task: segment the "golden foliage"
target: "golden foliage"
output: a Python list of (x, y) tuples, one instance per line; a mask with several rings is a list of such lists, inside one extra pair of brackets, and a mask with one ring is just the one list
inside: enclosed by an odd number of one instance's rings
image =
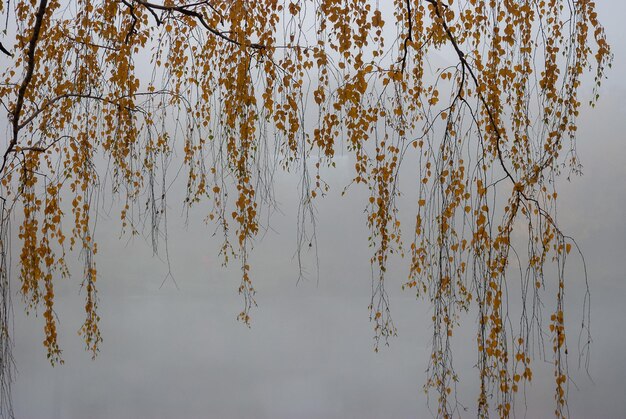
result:
[[(386, 270), (391, 253), (408, 254), (411, 269), (405, 286), (429, 297), (433, 305), (433, 348), (426, 388), (437, 391), (438, 416), (449, 417), (455, 410), (451, 336), (461, 314), (475, 307), (479, 315), (477, 338), (481, 390), (478, 399), (479, 416), (488, 416), (490, 399), (499, 416), (509, 417), (517, 389), (532, 378), (530, 342), (538, 313), (524, 311), (518, 330), (507, 325), (506, 283), (515, 228), (527, 225), (528, 261), (522, 291), (536, 302), (546, 279), (543, 268), (553, 261), (558, 267), (556, 306), (549, 328), (554, 344), (557, 416), (565, 416), (567, 376), (564, 360), (563, 264), (572, 242), (557, 228), (554, 179), (564, 167), (576, 171), (579, 165), (575, 150), (576, 118), (582, 105), (578, 94), (585, 71), (594, 67), (598, 86), (610, 61), (610, 50), (591, 0), (396, 0), (385, 4), (363, 0), (255, 1), (202, 0), (197, 2), (128, 0), (17, 0), (0, 10), (16, 16), (12, 55), (0, 78), (0, 99), (9, 113), (9, 135), (0, 170), (4, 229), (14, 207), (24, 210), (19, 232), (21, 293), (29, 307), (44, 306), (45, 346), (52, 362), (61, 361), (54, 310), (54, 282), (68, 275), (65, 250), (77, 248), (84, 260), (85, 322), (79, 332), (95, 357), (101, 337), (98, 327), (93, 209), (105, 158), (110, 161), (113, 190), (127, 203), (121, 214), (122, 227), (134, 234), (133, 213), (146, 190), (154, 230), (165, 212), (164, 195), (155, 190), (155, 176), (173, 156), (176, 140), (181, 140), (187, 176), (187, 205), (208, 199), (214, 204), (208, 218), (222, 229), (224, 262), (235, 256), (241, 265), (244, 306), (238, 318), (248, 325), (255, 294), (248, 257), (260, 226), (259, 210), (272, 199), (268, 190), (275, 163), (286, 170), (302, 169), (302, 214), (329, 190), (321, 175), (344, 143), (355, 160), (354, 183), (369, 187), (370, 197), (366, 208), (375, 272), (371, 309), (377, 345), (396, 333), (385, 288)], [(405, 251), (396, 204), (401, 162), (420, 171), (411, 187), (418, 192), (413, 240)], [(452, 60), (450, 66), (428, 72), (428, 59), (438, 51)], [(509, 195), (506, 204), (495, 200), (496, 190)], [(309, 159), (316, 159), (312, 182), (309, 177)]]

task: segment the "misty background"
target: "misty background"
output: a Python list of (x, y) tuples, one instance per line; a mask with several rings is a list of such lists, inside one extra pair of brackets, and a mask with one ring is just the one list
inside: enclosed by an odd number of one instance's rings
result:
[[(339, 155), (336, 169), (326, 174), (332, 191), (317, 203), (317, 230), (319, 258), (319, 282), (312, 253), (307, 253), (308, 278), (297, 283), (296, 230), (298, 176), (281, 173), (276, 178), (275, 192), (280, 211), (272, 216), (269, 230), (261, 233), (250, 258), (259, 307), (253, 310), (251, 330), (235, 320), (243, 304), (237, 292), (241, 274), (236, 261), (223, 269), (218, 254), (221, 237), (202, 221), (207, 212), (200, 208), (192, 210), (187, 221), (175, 191), (169, 197), (168, 242), (172, 272), (179, 289), (169, 277), (163, 245), (160, 259), (153, 256), (148, 239), (120, 235), (119, 211), (100, 214), (97, 228), (100, 313), (103, 339), (100, 356), (93, 362), (76, 332), (82, 324), (84, 299), (79, 294), (79, 275), (56, 283), (56, 310), (60, 318), (59, 336), (66, 365), (51, 367), (44, 356), (42, 319), (26, 315), (14, 281), (15, 360), (18, 371), (13, 389), (16, 418), (402, 418), (431, 416), (423, 387), (432, 333), (429, 302), (415, 298), (414, 292), (400, 290), (408, 274), (408, 260), (392, 259), (386, 282), (398, 335), (377, 353), (373, 352), (373, 331), (369, 319), (371, 276), (364, 209), (368, 191), (353, 187), (343, 198), (340, 191), (351, 181), (353, 161)], [(626, 3), (600, 0), (596, 5), (616, 57), (595, 109), (584, 106), (579, 121), (578, 150), (585, 176), (559, 180), (559, 220), (562, 230), (576, 239), (584, 254), (591, 291), (591, 329), (593, 341), (588, 375), (578, 364), (577, 339), (583, 314), (584, 281), (582, 260), (572, 252), (568, 259), (566, 293), (570, 372), (574, 381), (570, 384), (569, 405), (572, 418), (626, 418), (626, 278), (626, 80), (626, 32), (623, 25)], [(460, 403), (468, 407), (467, 416), (474, 416), (477, 388), (475, 316), (470, 314), (457, 331), (454, 362), (460, 377), (457, 389)], [(552, 417), (554, 410), (552, 364), (535, 360), (533, 385), (526, 388), (527, 406), (521, 391), (517, 398), (517, 414), (531, 418)], [(411, 227), (414, 203), (400, 208), (405, 234)], [(590, 82), (581, 91), (584, 104), (592, 96)], [(554, 295), (544, 295), (548, 310)], [(406, 193), (411, 182), (402, 184)]]

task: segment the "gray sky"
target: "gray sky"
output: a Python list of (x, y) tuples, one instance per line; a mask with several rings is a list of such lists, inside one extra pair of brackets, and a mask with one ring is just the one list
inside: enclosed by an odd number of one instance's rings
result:
[[(173, 198), (169, 229), (171, 258), (180, 291), (170, 283), (158, 289), (168, 269), (141, 239), (118, 241), (118, 221), (102, 219), (98, 228), (101, 323), (104, 339), (98, 359), (93, 363), (76, 334), (82, 321), (82, 298), (78, 295), (77, 278), (58, 285), (57, 310), (61, 320), (60, 336), (66, 365), (52, 368), (45, 359), (41, 320), (24, 316), (19, 297), (15, 298), (15, 355), (19, 371), (14, 387), (15, 409), (18, 418), (330, 418), (423, 417), (429, 415), (423, 388), (431, 335), (429, 304), (399, 289), (406, 276), (407, 261), (395, 261), (387, 283), (399, 336), (377, 354), (372, 351), (372, 327), (368, 320), (370, 273), (362, 190), (353, 190), (348, 198), (338, 196), (350, 175), (349, 162), (339, 159), (331, 195), (320, 202), (318, 229), (321, 266), (319, 285), (314, 279), (296, 286), (294, 189), (297, 181), (282, 175), (278, 180), (276, 194), (286, 215), (273, 217), (272, 228), (255, 248), (252, 263), (259, 306), (253, 313), (253, 327), (249, 330), (234, 320), (242, 303), (236, 291), (239, 281), (238, 268), (221, 269), (215, 240), (197, 212), (188, 229), (174, 215), (177, 207)], [(586, 258), (592, 295), (592, 353), (589, 377), (577, 368), (576, 341), (582, 280), (580, 260), (570, 256), (568, 300), (571, 315), (570, 370), (577, 386), (570, 386), (570, 413), (573, 418), (626, 418), (626, 335), (623, 328), (626, 317), (626, 140), (626, 41), (623, 27), (626, 5), (622, 2), (598, 1), (599, 13), (616, 56), (596, 110), (584, 109), (579, 122), (578, 150), (584, 166), (584, 176), (560, 185), (560, 226), (578, 240)], [(527, 391), (529, 418), (552, 417), (553, 407), (552, 365), (540, 361), (535, 364), (535, 382)], [(477, 372), (472, 367), (476, 349), (472, 346), (462, 352), (458, 346), (455, 361), (460, 374), (459, 399), (471, 409), (475, 405)], [(461, 327), (459, 339), (473, 343), (474, 325), (471, 318)]]

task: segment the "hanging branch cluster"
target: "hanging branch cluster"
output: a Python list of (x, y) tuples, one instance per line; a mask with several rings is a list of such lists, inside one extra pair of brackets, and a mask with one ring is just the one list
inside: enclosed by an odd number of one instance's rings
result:
[[(585, 70), (594, 69), (596, 89), (611, 58), (610, 50), (591, 0), (395, 0), (384, 5), (365, 0), (257, 1), (200, 0), (196, 2), (127, 0), (20, 0), (0, 3), (0, 11), (18, 23), (2, 41), (0, 100), (8, 115), (6, 147), (0, 169), (2, 208), (0, 231), (0, 328), (0, 363), (2, 406), (8, 406), (10, 373), (8, 230), (11, 218), (18, 218), (20, 293), (30, 310), (43, 309), (45, 345), (51, 363), (62, 362), (54, 304), (54, 282), (69, 275), (66, 253), (76, 249), (84, 262), (85, 322), (79, 332), (95, 357), (102, 338), (97, 324), (95, 213), (103, 176), (111, 180), (113, 193), (125, 203), (120, 215), (123, 231), (140, 233), (142, 219), (148, 216), (155, 252), (166, 215), (167, 170), (180, 150), (187, 179), (187, 207), (204, 200), (213, 203), (207, 219), (222, 231), (224, 263), (234, 258), (241, 266), (240, 292), (245, 303), (238, 318), (248, 325), (255, 294), (248, 257), (260, 228), (260, 212), (273, 204), (272, 177), (276, 169), (301, 172), (300, 246), (309, 240), (305, 226), (314, 221), (313, 202), (329, 190), (322, 176), (339, 149), (346, 148), (354, 160), (354, 184), (367, 186), (370, 196), (366, 206), (374, 273), (370, 308), (377, 346), (396, 333), (385, 288), (390, 257), (397, 252), (411, 260), (406, 288), (427, 296), (433, 305), (432, 354), (426, 388), (437, 393), (438, 417), (457, 414), (451, 338), (461, 315), (475, 308), (478, 318), (479, 416), (487, 416), (491, 408), (504, 417), (511, 415), (515, 393), (532, 378), (532, 344), (549, 334), (554, 354), (556, 415), (566, 415), (567, 374), (564, 311), (564, 263), (573, 243), (557, 226), (555, 179), (562, 170), (579, 171), (574, 139), (581, 102), (578, 95)], [(420, 174), (407, 182), (418, 193), (412, 240), (402, 240), (397, 205), (401, 166), (413, 168)], [(512, 251), (520, 262), (523, 311), (517, 328), (509, 321), (507, 283), (510, 277)], [(558, 289), (547, 329), (541, 321), (539, 297), (547, 281), (555, 281)], [(437, 53), (450, 58), (450, 66), (429, 71), (428, 59)], [(527, 255), (518, 255), (513, 246), (520, 234), (526, 237)], [(555, 275), (545, 274), (547, 266), (556, 266)]]

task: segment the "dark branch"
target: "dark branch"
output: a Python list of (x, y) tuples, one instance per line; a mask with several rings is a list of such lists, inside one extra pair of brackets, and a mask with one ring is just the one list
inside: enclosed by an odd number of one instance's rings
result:
[(10, 57), (13, 57), (13, 54), (8, 51), (3, 45), (0, 41), (0, 51)]
[(403, 47), (403, 56), (401, 60), (401, 73), (405, 73), (404, 72), (406, 65), (407, 56), (408, 52), (408, 45), (409, 41), (412, 41), (412, 31), (411, 0), (406, 0), (407, 13), (408, 31), (408, 35), (405, 37)]
[[(460, 48), (445, 19), (441, 13), (440, 7), (447, 7), (436, 0), (427, 0), (425, 1), (433, 6), (437, 17), (439, 18), (448, 38), (456, 52), (463, 69), (467, 70), (476, 87), (477, 95), (479, 100), (485, 109), (492, 127), (496, 136), (496, 147), (498, 160), (507, 177), (513, 182), (515, 193), (526, 201), (535, 204), (540, 214), (549, 222), (559, 235), (563, 236), (555, 221), (551, 216), (540, 204), (538, 200), (530, 196), (525, 193), (523, 184), (515, 179), (505, 164), (503, 155), (500, 146), (503, 139), (498, 125), (492, 110), (479, 88), (479, 82), (472, 68), (469, 64), (464, 53)], [(465, 77), (465, 70), (462, 75)]]
[[(145, 7), (150, 11), (159, 10), (169, 12), (177, 12), (186, 16), (192, 17), (198, 20), (203, 27), (216, 36), (228, 42), (235, 44), (235, 45), (247, 47), (260, 50), (265, 49), (266, 47), (257, 43), (248, 42), (242, 43), (228, 36), (224, 33), (209, 25), (202, 14), (194, 10), (189, 10), (188, 7), (195, 6), (203, 3), (196, 3), (188, 5), (176, 6), (169, 6), (152, 3), (142, 0), (132, 0), (135, 2)], [(156, 21), (160, 23), (160, 19)]]
[(35, 22), (33, 29), (33, 33), (29, 42), (27, 58), (27, 71), (23, 81), (19, 88), (16, 105), (12, 115), (13, 137), (4, 155), (2, 165), (0, 168), (0, 174), (4, 171), (7, 161), (8, 156), (16, 146), (20, 128), (19, 121), (24, 102), (26, 91), (32, 79), (35, 65), (35, 49), (40, 36), (41, 29), (47, 6), (47, 0), (41, 0), (38, 9)]
[(479, 88), (480, 84), (472, 68), (465, 57), (465, 53), (461, 50), (444, 17), (442, 16), (440, 7), (446, 7), (437, 0), (425, 0), (434, 7), (436, 15), (440, 20), (448, 38), (456, 52), (463, 68), (466, 69), (473, 81), (476, 87), (478, 97), (486, 111), (491, 125), (496, 136), (496, 147), (499, 161), (507, 177), (517, 186), (518, 183), (505, 165), (500, 145), (502, 138), (499, 127), (496, 121), (491, 108)]

